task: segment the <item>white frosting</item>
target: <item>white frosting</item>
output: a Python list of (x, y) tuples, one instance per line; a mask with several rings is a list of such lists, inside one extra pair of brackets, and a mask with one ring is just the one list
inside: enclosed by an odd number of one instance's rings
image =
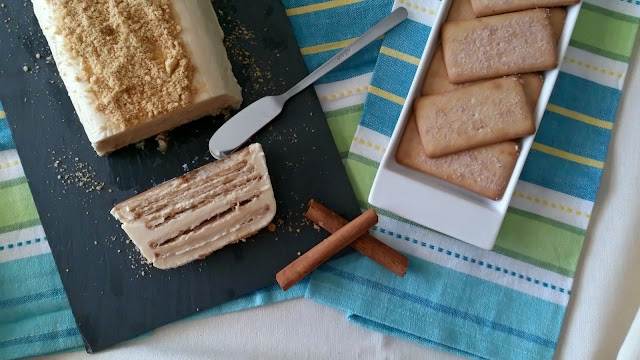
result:
[[(197, 90), (193, 104), (187, 108), (142, 122), (138, 126), (130, 127), (122, 131), (109, 128), (105, 114), (96, 110), (95, 101), (88, 88), (89, 84), (83, 78), (79, 59), (71, 57), (63, 48), (63, 36), (57, 34), (53, 6), (49, 0), (32, 0), (35, 14), (46, 37), (54, 59), (73, 105), (89, 139), (98, 153), (102, 155), (118, 148), (207, 115), (215, 115), (229, 106), (238, 107), (242, 101), (241, 90), (232, 72), (222, 40), (224, 35), (220, 27), (214, 10), (209, 0), (173, 0), (173, 4), (177, 19), (182, 29), (181, 36), (185, 47), (195, 68), (193, 83)], [(159, 124), (152, 126), (147, 126), (151, 122)], [(120, 134), (127, 132), (131, 134)]]

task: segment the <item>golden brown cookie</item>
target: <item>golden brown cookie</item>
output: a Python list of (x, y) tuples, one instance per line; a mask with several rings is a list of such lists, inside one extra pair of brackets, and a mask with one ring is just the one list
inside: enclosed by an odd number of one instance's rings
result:
[(444, 57), (449, 79), (452, 83), (456, 84), (507, 75), (540, 71), (555, 68), (557, 64), (557, 48), (547, 9), (534, 9), (520, 12), (462, 21), (458, 21), (445, 23), (442, 29), (442, 40)]
[(555, 40), (557, 44), (562, 34), (564, 28), (566, 16), (566, 8), (549, 8), (549, 17), (553, 31)]
[(408, 167), (439, 178), (493, 200), (499, 200), (504, 194), (517, 160), (519, 153), (519, 144), (513, 140), (437, 158), (429, 158), (424, 151), (418, 132), (415, 117), (412, 116), (407, 125), (396, 153), (397, 162)]
[(543, 83), (543, 77), (538, 73), (530, 73), (526, 74), (522, 74), (520, 75), (524, 88), (525, 95), (530, 109), (533, 112), (537, 104), (542, 87)]
[[(424, 80), (422, 88), (422, 96), (437, 94), (477, 83), (488, 80), (480, 80), (476, 82), (461, 84), (454, 84), (449, 81), (443, 56), (442, 47), (439, 47), (432, 59)], [(529, 73), (520, 75), (523, 82), (527, 101), (532, 111), (535, 107), (542, 87), (543, 79), (541, 75), (537, 73)]]
[(448, 14), (447, 21), (457, 21), (474, 19), (476, 17), (472, 8), (470, 0), (453, 0)]
[(419, 98), (415, 103), (415, 110), (419, 132), (426, 154), (431, 157), (437, 157), (525, 136), (535, 133), (535, 125), (522, 82), (518, 76), (512, 76), (484, 82), (464, 87), (443, 93)]
[(577, 4), (581, 0), (471, 0), (471, 4), (474, 12), (477, 17), (493, 15), (538, 8), (555, 7)]

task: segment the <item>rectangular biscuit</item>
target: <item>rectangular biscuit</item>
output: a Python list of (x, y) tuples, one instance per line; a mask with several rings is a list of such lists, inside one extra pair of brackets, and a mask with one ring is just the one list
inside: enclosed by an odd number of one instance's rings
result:
[(537, 9), (470, 20), (445, 23), (442, 29), (442, 42), (445, 62), (450, 82), (456, 84), (514, 74), (541, 71), (557, 67), (557, 50), (553, 32), (547, 9)]
[[(427, 70), (423, 84), (422, 91), (422, 96), (437, 94), (474, 84), (488, 80), (481, 80), (474, 82), (462, 84), (454, 84), (449, 81), (443, 55), (442, 47), (439, 47), (433, 57)], [(543, 82), (542, 75), (535, 73), (529, 73), (527, 74), (521, 74), (520, 76), (524, 86), (527, 101), (532, 111), (535, 107), (542, 87)]]
[(478, 17), (507, 13), (537, 8), (556, 7), (578, 4), (581, 0), (470, 0), (475, 14)]
[(556, 44), (557, 44), (561, 36), (564, 29), (565, 22), (566, 16), (566, 8), (549, 8), (549, 17), (553, 31), (554, 37)]
[(448, 91), (467, 85), (465, 84), (454, 84), (449, 81), (443, 54), (442, 46), (439, 46), (432, 58), (426, 73), (421, 92), (423, 96), (436, 94)]
[(526, 74), (520, 74), (521, 81), (524, 87), (524, 90), (528, 105), (532, 113), (536, 107), (541, 91), (543, 83), (543, 77), (538, 73), (530, 73)]
[(427, 156), (436, 157), (533, 134), (535, 130), (535, 125), (529, 105), (526, 98), (523, 85), (518, 76), (511, 76), (471, 85), (444, 93), (419, 98), (415, 104), (415, 110), (419, 132)]
[(502, 197), (507, 186), (519, 155), (519, 144), (513, 140), (465, 151), (437, 158), (429, 158), (424, 151), (418, 132), (415, 117), (411, 117), (407, 125), (396, 153), (396, 159), (398, 163), (426, 174), (434, 176), (493, 200), (498, 200)]
[(447, 17), (447, 21), (457, 21), (474, 19), (476, 17), (473, 10), (470, 0), (453, 0)]

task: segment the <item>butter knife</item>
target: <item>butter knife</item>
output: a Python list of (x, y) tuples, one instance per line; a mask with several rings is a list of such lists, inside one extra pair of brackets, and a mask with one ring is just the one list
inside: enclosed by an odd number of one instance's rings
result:
[(231, 154), (245, 143), (256, 133), (275, 118), (281, 112), (286, 101), (306, 88), (369, 44), (405, 20), (408, 16), (407, 8), (399, 7), (371, 28), (361, 36), (314, 71), (289, 90), (281, 95), (264, 97), (251, 104), (231, 118), (216, 131), (209, 141), (209, 150), (214, 158), (221, 159)]

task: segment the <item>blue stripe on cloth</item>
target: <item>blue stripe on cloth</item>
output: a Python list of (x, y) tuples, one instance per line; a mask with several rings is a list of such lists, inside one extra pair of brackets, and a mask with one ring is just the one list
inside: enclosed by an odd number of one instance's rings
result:
[(577, 155), (604, 162), (606, 159), (607, 150), (610, 139), (611, 131), (603, 128), (585, 123), (550, 111), (546, 111), (542, 122), (536, 134), (535, 141), (542, 144)]
[[(54, 312), (69, 309), (69, 304), (63, 289), (52, 255), (48, 253), (11, 261), (0, 264), (0, 324), (4, 324), (21, 321), (45, 312)], [(62, 323), (50, 325), (34, 323), (38, 331), (49, 331), (54, 329), (49, 326), (57, 328), (76, 326), (72, 318), (68, 323)], [(0, 331), (0, 341), (6, 340), (8, 335)]]
[[(408, 63), (386, 56), (379, 56), (371, 84), (376, 87), (401, 97), (406, 97), (411, 86), (417, 67)], [(368, 128), (390, 137), (392, 134), (402, 109), (400, 105), (373, 94), (369, 94), (366, 99), (360, 125)], [(389, 32), (382, 45), (395, 50), (402, 48), (406, 51), (410, 46), (415, 49), (420, 48), (424, 49), (431, 27), (411, 20), (407, 20)], [(412, 45), (400, 45), (406, 42), (407, 30), (412, 34)]]
[[(363, 115), (360, 121), (360, 125), (373, 130), (390, 137), (394, 129), (402, 109), (401, 105), (389, 101), (372, 94), (368, 94), (365, 103), (367, 111), (363, 111)], [(389, 119), (392, 119), (395, 118), (395, 122), (390, 122)]]
[(67, 304), (67, 309), (51, 311), (45, 308), (40, 309), (26, 318), (7, 323), (0, 321), (0, 359), (7, 359), (28, 357), (55, 352), (73, 350), (79, 350), (83, 345), (82, 339), (76, 327), (73, 316)]
[[(418, 258), (410, 257), (408, 271), (404, 278), (394, 276), (358, 253), (331, 262), (313, 273), (308, 291), (306, 296), (327, 305), (350, 312), (374, 322), (397, 329), (445, 346), (464, 350), (480, 357), (499, 359), (515, 358), (522, 359), (552, 358), (560, 330), (565, 307)], [(519, 311), (503, 311), (507, 307)], [(475, 334), (470, 338), (462, 333)]]
[(56, 340), (60, 338), (71, 337), (80, 335), (78, 330), (76, 326), (68, 328), (56, 330), (40, 334), (24, 336), (3, 341), (0, 341), (0, 349), (7, 347), (19, 345), (30, 344), (36, 342), (42, 342), (47, 341)]
[(0, 303), (13, 298), (36, 293), (51, 289), (61, 288), (62, 284), (51, 253), (47, 253), (6, 262), (0, 264)]
[[(368, 0), (347, 5), (314, 12), (290, 16), (289, 18), (299, 45), (303, 48), (341, 41), (358, 37), (389, 13), (393, 2), (389, 0)], [(316, 82), (318, 84), (329, 83), (344, 80), (368, 73), (373, 71), (382, 41), (378, 40), (370, 44), (344, 63)], [(342, 49), (335, 49), (306, 55), (304, 57), (305, 65), (309, 71), (313, 71)], [(318, 1), (308, 0), (304, 1), (290, 0), (284, 0), (283, 5), (288, 9), (319, 3)], [(354, 13), (361, 14), (357, 18), (349, 15)], [(307, 26), (314, 23), (316, 26)], [(330, 23), (332, 26), (323, 26)]]
[(27, 295), (0, 300), (0, 309), (12, 307), (48, 299), (55, 297), (61, 297), (65, 295), (64, 288), (56, 288), (34, 293), (30, 293)]
[[(344, 11), (344, 7), (339, 7), (300, 15), (290, 16), (289, 19), (295, 31), (294, 32), (300, 48), (303, 48), (355, 38), (360, 36), (376, 23), (389, 14), (392, 4), (390, 0), (368, 0), (348, 5), (351, 13), (356, 12), (362, 15), (355, 18)], [(285, 1), (287, 8), (294, 7), (298, 7), (297, 1)], [(296, 4), (287, 4), (296, 2)]]
[(601, 169), (567, 160), (532, 149), (529, 154), (519, 180), (521, 180), (583, 199), (590, 201), (595, 201), (596, 194), (602, 173)]
[[(430, 27), (418, 22), (409, 20), (404, 22), (397, 26), (398, 30), (396, 31), (390, 31), (385, 38), (385, 46), (409, 55), (419, 58), (421, 58), (424, 51), (424, 45), (425, 45), (431, 30), (431, 27)], [(412, 37), (412, 41), (405, 41), (408, 36)]]
[[(376, 73), (381, 68), (390, 71), (392, 70), (397, 77), (402, 79), (407, 78), (413, 78), (417, 69), (416, 65), (407, 62), (390, 56), (380, 55), (376, 64)], [(405, 98), (407, 97), (411, 84), (411, 79), (408, 83), (401, 81), (390, 81), (382, 77), (373, 75), (371, 82), (371, 85), (389, 92), (400, 97)]]
[[(5, 117), (0, 117), (0, 151), (14, 149), (15, 145), (13, 140), (11, 134), (8, 122)], [(0, 112), (3, 112), (4, 110), (0, 102)]]
[[(316, 84), (328, 83), (352, 78), (363, 74), (372, 72), (382, 44), (383, 40), (381, 39), (375, 41), (368, 45), (359, 52), (316, 82)], [(305, 65), (310, 72), (314, 70), (340, 51), (342, 49), (338, 49), (304, 56)]]
[(556, 342), (520, 330), (506, 325), (495, 322), (489, 319), (474, 315), (464, 311), (432, 301), (424, 297), (412, 294), (403, 290), (388, 286), (376, 281), (341, 270), (327, 265), (321, 268), (321, 271), (325, 271), (333, 275), (356, 284), (364, 286), (382, 293), (415, 303), (447, 315), (463, 319), (494, 330), (500, 331), (549, 348), (555, 348)]
[(566, 73), (560, 72), (553, 91), (549, 101), (552, 104), (572, 110), (591, 117), (605, 121), (614, 122), (620, 97), (621, 91)]

